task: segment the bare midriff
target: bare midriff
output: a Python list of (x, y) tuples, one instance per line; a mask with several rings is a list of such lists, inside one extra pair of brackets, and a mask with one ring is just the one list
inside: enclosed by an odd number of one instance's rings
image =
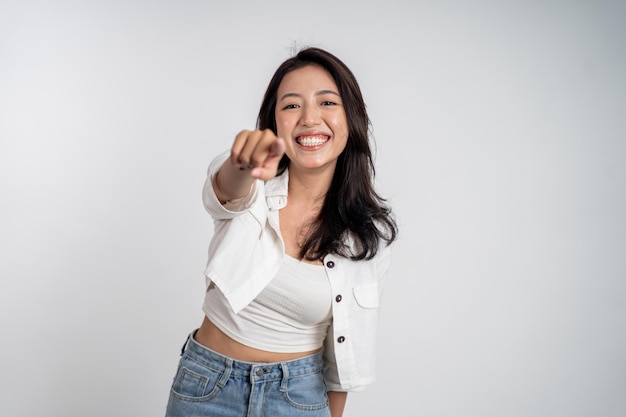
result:
[(310, 355), (319, 351), (321, 349), (316, 349), (311, 351), (282, 353), (262, 350), (248, 346), (236, 341), (228, 336), (217, 327), (205, 316), (201, 326), (195, 334), (194, 339), (200, 344), (210, 349), (223, 355), (239, 361), (269, 363), (278, 362), (296, 359)]

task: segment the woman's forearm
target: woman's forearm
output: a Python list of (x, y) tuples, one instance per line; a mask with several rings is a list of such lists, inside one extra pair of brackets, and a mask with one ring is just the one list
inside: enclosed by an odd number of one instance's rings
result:
[(243, 197), (249, 192), (254, 180), (246, 171), (242, 171), (237, 167), (233, 166), (231, 162), (227, 159), (213, 179), (213, 188), (216, 195), (220, 202), (224, 203), (229, 200)]
[(347, 398), (347, 392), (332, 391), (328, 391), (329, 405), (331, 417), (342, 417)]

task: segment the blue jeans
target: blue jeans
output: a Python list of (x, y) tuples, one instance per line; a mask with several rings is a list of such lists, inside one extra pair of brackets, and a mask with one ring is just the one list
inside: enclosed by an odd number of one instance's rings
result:
[(185, 344), (171, 390), (165, 417), (261, 417), (265, 416), (280, 417), (330, 417), (327, 393), (322, 371), (323, 367), (321, 352), (294, 360), (275, 363), (260, 363), (237, 361), (204, 347), (195, 341), (192, 333)]

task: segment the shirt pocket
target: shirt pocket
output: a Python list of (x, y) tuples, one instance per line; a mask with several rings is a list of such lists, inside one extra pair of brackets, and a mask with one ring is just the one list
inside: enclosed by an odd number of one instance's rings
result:
[(374, 309), (379, 307), (379, 302), (380, 298), (379, 289), (378, 283), (372, 283), (353, 288), (353, 295), (358, 305), (363, 308), (370, 309)]

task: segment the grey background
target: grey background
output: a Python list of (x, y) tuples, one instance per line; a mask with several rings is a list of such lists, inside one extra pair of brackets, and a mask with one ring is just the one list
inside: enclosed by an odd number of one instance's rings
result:
[(626, 3), (622, 1), (386, 1), (382, 2), (36, 1), (0, 1), (0, 325), (0, 414), (4, 416), (162, 416), (180, 347), (188, 332), (200, 324), (204, 281), (202, 276), (212, 224), (201, 203), (200, 192), (210, 158), (228, 147), (237, 130), (253, 127), (263, 91), (276, 66), (298, 46), (321, 46), (340, 56), (354, 71), (361, 84), (373, 124), (377, 147), (378, 186), (396, 210), (401, 229), (382, 309), (377, 382), (365, 392), (350, 395), (345, 416), (626, 417), (626, 139)]

